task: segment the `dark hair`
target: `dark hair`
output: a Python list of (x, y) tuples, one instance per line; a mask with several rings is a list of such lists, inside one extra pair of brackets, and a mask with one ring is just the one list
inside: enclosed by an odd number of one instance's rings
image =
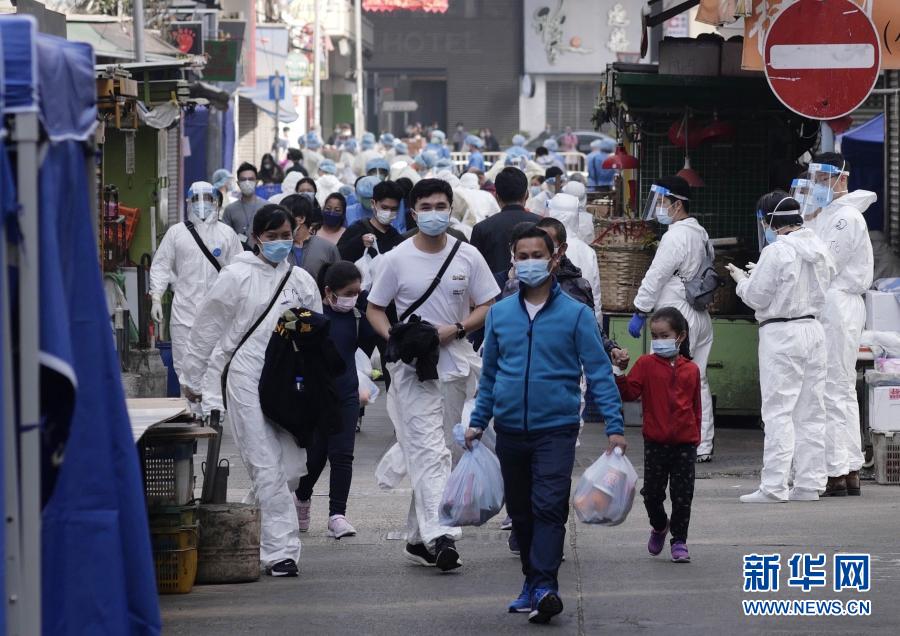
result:
[(253, 234), (257, 237), (266, 232), (281, 227), (286, 221), (290, 224), (292, 231), (296, 229), (296, 222), (293, 215), (284, 206), (275, 204), (266, 204), (259, 209), (255, 214), (253, 220)]
[(400, 186), (392, 181), (382, 181), (375, 185), (373, 192), (373, 201), (377, 202), (387, 199), (395, 199), (399, 203), (403, 201), (404, 193)]
[(666, 197), (672, 202), (679, 201), (682, 205), (686, 213), (689, 213), (690, 186), (685, 179), (676, 175), (659, 177), (652, 182), (655, 184), (661, 186), (667, 189), (673, 194), (683, 198)]
[(297, 148), (289, 148), (287, 152), (287, 157), (290, 161), (294, 162), (298, 162), (303, 159), (303, 155), (301, 150)]
[(835, 152), (824, 152), (818, 154), (813, 157), (813, 163), (826, 164), (848, 173), (850, 172), (850, 162), (846, 160), (842, 154)]
[(554, 178), (564, 175), (563, 170), (557, 166), (550, 166), (545, 172), (545, 179)]
[(444, 194), (447, 198), (449, 203), (452, 205), (453, 199), (453, 192), (450, 184), (443, 180), (432, 178), (427, 178), (421, 180), (414, 185), (409, 195), (409, 204), (410, 208), (414, 208), (418, 200), (437, 194)]
[(258, 179), (258, 171), (256, 167), (252, 164), (248, 162), (243, 162), (237, 169), (236, 175), (240, 175), (241, 172), (248, 171), (252, 171)]
[(522, 170), (510, 166), (502, 169), (496, 177), (494, 181), (497, 196), (502, 204), (506, 204), (520, 202), (525, 198), (528, 191), (528, 178)]
[(535, 157), (539, 157), (549, 155), (549, 150), (545, 147), (543, 146), (539, 146), (535, 151)]
[(358, 280), (362, 280), (362, 275), (359, 269), (351, 262), (344, 260), (340, 260), (333, 263), (327, 263), (323, 265), (318, 274), (317, 281), (320, 291), (320, 293), (324, 296), (326, 286), (334, 291), (342, 288)]
[(544, 217), (537, 223), (537, 227), (542, 228), (552, 228), (554, 231), (560, 244), (567, 242), (567, 233), (564, 224), (556, 218), (550, 217)]
[(534, 179), (538, 179), (537, 180), (539, 184), (543, 184), (545, 182), (546, 178), (545, 176), (541, 175), (535, 175), (530, 178)]
[[(764, 195), (758, 200), (757, 208), (763, 215), (766, 223), (776, 230), (784, 227), (788, 227), (803, 224), (803, 220), (800, 214), (800, 204), (787, 193), (781, 190), (776, 190)], [(775, 211), (777, 206), (779, 212), (786, 211), (796, 211), (797, 215), (771, 215)]]
[(548, 249), (548, 253), (552, 256), (555, 251), (555, 246), (552, 239), (549, 234), (539, 227), (534, 223), (524, 222), (518, 224), (514, 227), (510, 244), (510, 249), (514, 254), (517, 243), (521, 240), (532, 238), (539, 238), (543, 240)]
[(403, 177), (398, 179), (394, 182), (400, 187), (403, 193), (403, 200), (405, 201), (408, 197), (413, 187), (413, 183), (412, 180), (406, 177)]
[(355, 191), (360, 181), (368, 176), (369, 175), (364, 175), (357, 177), (355, 181), (354, 182), (354, 189)]
[(340, 202), (342, 209), (342, 214), (346, 214), (347, 204), (346, 199), (343, 195), (338, 192), (336, 192), (329, 195), (324, 202), (327, 206), (328, 201), (332, 199), (336, 199)]
[(318, 192), (318, 187), (316, 183), (312, 178), (308, 177), (304, 177), (298, 181), (295, 187), (295, 192), (299, 192), (299, 188), (301, 184), (306, 183), (310, 183), (313, 187), (313, 192), (316, 193)]
[(685, 337), (680, 346), (679, 354), (688, 359), (691, 359), (690, 350), (690, 341), (689, 326), (686, 319), (680, 311), (673, 307), (663, 307), (655, 312), (650, 319), (650, 323), (661, 321), (667, 322), (672, 329), (678, 334), (684, 333)]
[(311, 226), (322, 222), (322, 218), (321, 211), (315, 198), (299, 194), (292, 194), (282, 199), (281, 206), (287, 209), (295, 219), (303, 218), (303, 223), (308, 226)]

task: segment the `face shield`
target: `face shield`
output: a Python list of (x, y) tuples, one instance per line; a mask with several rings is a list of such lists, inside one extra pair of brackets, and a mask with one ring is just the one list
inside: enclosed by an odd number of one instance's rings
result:
[(204, 222), (216, 213), (218, 209), (218, 200), (215, 190), (212, 185), (206, 182), (196, 182), (191, 185), (188, 194), (189, 212)]
[(771, 213), (767, 214), (762, 210), (757, 210), (758, 228), (758, 242), (760, 252), (767, 245), (774, 243), (778, 238), (777, 232), (771, 225), (773, 218), (779, 216), (783, 217), (788, 216), (798, 216), (801, 212), (796, 209), (787, 209), (786, 202), (796, 200), (793, 196), (782, 198)]
[(802, 211), (805, 202), (811, 194), (811, 182), (807, 179), (803, 178), (799, 178), (792, 181), (790, 192), (791, 197), (800, 203)]
[(646, 221), (656, 221), (665, 225), (671, 224), (674, 215), (672, 200), (686, 200), (685, 198), (675, 194), (665, 187), (655, 184), (651, 185), (649, 196), (641, 217)]
[(835, 195), (845, 194), (839, 190), (839, 184), (843, 171), (843, 166), (838, 168), (829, 164), (808, 164), (808, 180), (811, 188), (810, 194), (804, 203), (802, 211), (805, 217), (828, 205), (835, 199)]

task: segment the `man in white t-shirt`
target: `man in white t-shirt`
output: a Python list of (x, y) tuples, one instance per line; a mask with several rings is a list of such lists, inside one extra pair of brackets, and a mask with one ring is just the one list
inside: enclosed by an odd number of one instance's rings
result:
[[(460, 535), (459, 528), (441, 525), (439, 519), (440, 500), (451, 471), (451, 457), (446, 434), (460, 419), (468, 387), (476, 384), (481, 362), (465, 335), (482, 327), (488, 310), (499, 290), (491, 271), (478, 250), (466, 243), (461, 243), (433, 292), (413, 313), (436, 328), (440, 343), (436, 380), (419, 381), (415, 365), (395, 361), (387, 366), (393, 379), (387, 398), (388, 410), (404, 453), (413, 490), (413, 496), (408, 522), (406, 557), (423, 566), (436, 566), (444, 572), (461, 566), (454, 542)], [(379, 274), (369, 294), (367, 318), (377, 332), (388, 340), (391, 326), (384, 309), (393, 301), (400, 317), (426, 293), (458, 241), (448, 235), (453, 194), (450, 184), (438, 179), (423, 179), (414, 186), (408, 199), (420, 232), (380, 258)]]

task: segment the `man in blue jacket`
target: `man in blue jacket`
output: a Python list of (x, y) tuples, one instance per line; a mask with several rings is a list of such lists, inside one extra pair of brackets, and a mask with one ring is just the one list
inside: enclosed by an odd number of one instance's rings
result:
[(480, 437), (492, 417), (497, 434), (496, 448), (504, 481), (506, 503), (520, 547), (520, 554), (525, 580), (520, 596), (509, 606), (510, 613), (529, 613), (530, 622), (545, 623), (564, 609), (558, 591), (557, 573), (563, 556), (570, 489), (580, 418), (580, 376), (587, 375), (590, 396), (605, 419), (610, 451), (617, 446), (626, 449), (620, 399), (594, 314), (587, 306), (562, 292), (553, 274), (560, 262), (550, 235), (536, 226), (526, 226), (518, 230), (511, 242), (517, 277), (521, 284), (519, 292), (495, 304), (487, 313), (482, 372), (475, 406), (466, 435), (467, 444)]

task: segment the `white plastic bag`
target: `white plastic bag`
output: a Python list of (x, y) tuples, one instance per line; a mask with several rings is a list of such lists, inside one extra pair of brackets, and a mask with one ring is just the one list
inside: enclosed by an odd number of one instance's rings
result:
[[(464, 447), (464, 436), (465, 430), (469, 427), (469, 423), (475, 404), (476, 398), (467, 399), (464, 405), (461, 416), (461, 429), (459, 432), (455, 426), (454, 433), (458, 444)], [(485, 428), (481, 439), (481, 443), (489, 448), (492, 452), (496, 452), (496, 433), (493, 428), (490, 424)]]
[(371, 360), (361, 349), (357, 349), (355, 353), (355, 363), (357, 371), (370, 378), (372, 377), (373, 368)]
[[(499, 460), (491, 450), (476, 440), (471, 451), (466, 449), (450, 476), (444, 490), (439, 509), (439, 520), (442, 525), (454, 527), (465, 526), (479, 526), (498, 514), (504, 503), (504, 492)], [(453, 434), (458, 437), (465, 429), (462, 424), (457, 424)]]
[(631, 463), (618, 446), (613, 453), (603, 453), (584, 473), (577, 484), (573, 497), (573, 506), (577, 516), (581, 522), (613, 526), (621, 524), (626, 518), (633, 504), (638, 476)]
[(372, 284), (371, 266), (373, 259), (368, 253), (367, 249), (361, 258), (354, 262), (355, 265), (362, 275), (361, 288), (364, 291), (370, 291)]
[(377, 399), (380, 394), (380, 390), (375, 382), (358, 370), (357, 372), (358, 378), (358, 391), (360, 406), (363, 407), (373, 404)]
[(407, 468), (405, 455), (399, 443), (394, 443), (382, 458), (376, 468), (375, 473), (376, 482), (379, 487), (386, 490), (397, 489), (407, 475)]

